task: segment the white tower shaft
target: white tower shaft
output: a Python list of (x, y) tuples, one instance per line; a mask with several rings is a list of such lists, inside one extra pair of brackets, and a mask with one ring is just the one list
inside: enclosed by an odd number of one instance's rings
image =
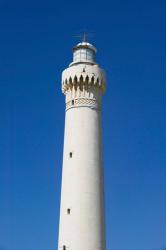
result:
[(105, 237), (103, 189), (103, 176), (101, 130), (101, 98), (104, 87), (104, 78), (103, 71), (94, 63), (85, 63), (72, 64), (72, 66), (68, 68), (63, 72), (62, 79), (62, 89), (66, 96), (66, 108), (65, 129), (63, 161), (62, 186), (61, 193), (60, 223), (59, 228), (59, 249), (66, 250), (105, 250)]

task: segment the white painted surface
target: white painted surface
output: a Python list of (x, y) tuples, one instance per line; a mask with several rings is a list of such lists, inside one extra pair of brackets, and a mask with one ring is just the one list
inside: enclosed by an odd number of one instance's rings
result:
[[(100, 109), (102, 90), (99, 85), (94, 85), (91, 81), (77, 82), (69, 83), (65, 83), (70, 85), (65, 87), (66, 103), (74, 101), (74, 104), (70, 103), (66, 112), (63, 160), (62, 185), (61, 194), (60, 222), (59, 227), (59, 241), (58, 248), (63, 250), (63, 246), (65, 246), (67, 250), (105, 250), (105, 237), (103, 189), (103, 176), (102, 153), (101, 130), (101, 113)], [(75, 67), (75, 74), (80, 70), (76, 66), (72, 66), (67, 69), (67, 75), (70, 75), (70, 68), (72, 75), (74, 70), (73, 67)], [(100, 69), (96, 64), (97, 67), (96, 74), (103, 76)], [(89, 73), (85, 73), (90, 75), (92, 72), (88, 66)], [(70, 214), (66, 213), (68, 208), (70, 208)], [(82, 83), (86, 88), (81, 88)], [(72, 154), (72, 158), (70, 158), (70, 151)], [(63, 81), (65, 81), (64, 77), (63, 73)], [(92, 105), (95, 101), (96, 105)], [(78, 100), (80, 101), (78, 105)]]
[(105, 75), (103, 70), (96, 64), (93, 65), (91, 64), (80, 63), (69, 67), (62, 72), (62, 91), (65, 95), (66, 92), (72, 84), (76, 84), (75, 78), (80, 84), (81, 78), (81, 76), (84, 84), (86, 83), (87, 76), (88, 78), (89, 84), (99, 88), (103, 90), (105, 89)]

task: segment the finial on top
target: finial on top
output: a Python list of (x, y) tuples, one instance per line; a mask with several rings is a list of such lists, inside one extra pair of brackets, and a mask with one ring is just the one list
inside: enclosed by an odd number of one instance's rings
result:
[(83, 36), (82, 39), (83, 42), (87, 42), (88, 38), (88, 34), (84, 32), (82, 35)]
[(94, 37), (94, 33), (90, 33), (83, 31), (85, 32), (83, 32), (78, 35), (76, 35), (73, 37), (81, 39), (82, 42), (88, 42), (89, 38)]

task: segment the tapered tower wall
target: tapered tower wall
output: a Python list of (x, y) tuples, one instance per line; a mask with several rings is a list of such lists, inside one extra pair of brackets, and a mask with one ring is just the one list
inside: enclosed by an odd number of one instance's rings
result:
[(64, 250), (70, 249), (73, 250), (105, 250), (105, 232), (104, 217), (103, 172), (102, 152), (101, 131), (101, 100), (105, 87), (104, 73), (94, 62), (91, 64), (83, 62), (71, 66), (65, 70), (62, 75), (62, 90), (66, 97), (66, 105), (65, 128), (63, 162), (61, 197), (60, 217), (59, 232), (59, 239), (58, 248)]

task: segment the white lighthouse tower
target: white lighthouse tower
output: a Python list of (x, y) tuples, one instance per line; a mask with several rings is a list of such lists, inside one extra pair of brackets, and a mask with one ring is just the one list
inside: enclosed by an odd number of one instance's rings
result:
[(63, 164), (62, 179), (60, 216), (59, 231), (59, 237), (58, 250), (105, 250), (105, 230), (104, 219), (103, 170), (102, 153), (101, 130), (101, 101), (105, 86), (104, 72), (97, 64), (95, 60), (96, 48), (88, 42), (82, 42), (73, 47), (73, 61), (68, 68), (63, 71), (62, 76), (62, 91), (65, 95), (66, 103), (65, 132), (64, 141)]

